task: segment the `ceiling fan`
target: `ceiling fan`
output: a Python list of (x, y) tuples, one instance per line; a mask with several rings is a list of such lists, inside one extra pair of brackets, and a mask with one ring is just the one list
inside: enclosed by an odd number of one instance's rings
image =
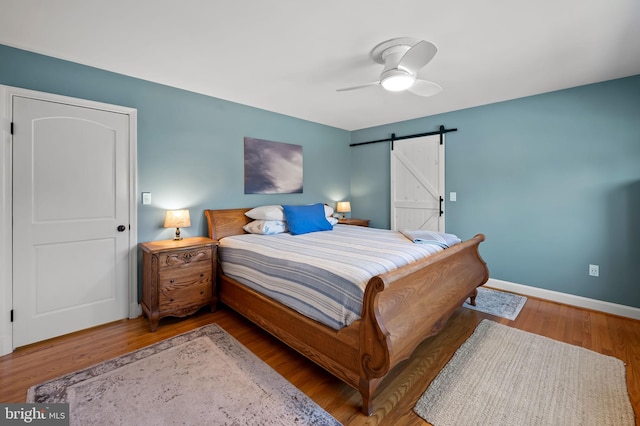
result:
[(339, 89), (336, 91), (349, 91), (379, 85), (389, 91), (397, 92), (405, 90), (419, 96), (432, 96), (442, 91), (442, 87), (435, 83), (417, 78), (418, 71), (429, 63), (437, 52), (437, 47), (428, 41), (405, 37), (391, 39), (377, 45), (371, 52), (371, 56), (375, 62), (383, 64), (384, 68), (378, 81), (368, 83), (356, 86)]

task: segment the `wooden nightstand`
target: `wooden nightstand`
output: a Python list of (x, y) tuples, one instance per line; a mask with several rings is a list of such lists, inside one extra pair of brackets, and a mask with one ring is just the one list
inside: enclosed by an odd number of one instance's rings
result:
[(345, 219), (339, 219), (338, 222), (340, 224), (351, 225), (368, 227), (370, 221), (371, 220), (367, 219), (347, 218)]
[(142, 300), (141, 305), (144, 313), (151, 322), (151, 332), (156, 330), (160, 319), (166, 316), (172, 316), (183, 317), (194, 313), (202, 307), (208, 304), (215, 310), (217, 301), (217, 296), (215, 286), (217, 255), (217, 242), (211, 239), (202, 237), (193, 237), (178, 241), (170, 240), (150, 242), (140, 244), (143, 253)]

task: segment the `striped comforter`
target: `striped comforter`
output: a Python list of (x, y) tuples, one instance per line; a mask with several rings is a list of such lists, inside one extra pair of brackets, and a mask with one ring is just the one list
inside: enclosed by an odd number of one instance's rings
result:
[(222, 238), (219, 247), (220, 264), (224, 274), (253, 289), (272, 298), (309, 317), (335, 329), (339, 329), (350, 324), (360, 317), (364, 290), (369, 279), (376, 275), (384, 273), (443, 250), (441, 246), (428, 244), (415, 244), (399, 232), (358, 226), (336, 225), (333, 230), (297, 235), (286, 233), (274, 235), (246, 234)]

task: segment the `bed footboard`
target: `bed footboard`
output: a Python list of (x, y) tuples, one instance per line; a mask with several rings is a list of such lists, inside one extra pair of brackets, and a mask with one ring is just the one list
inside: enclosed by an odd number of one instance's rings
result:
[(404, 268), (374, 277), (369, 282), (365, 291), (362, 316), (360, 361), (362, 372), (359, 389), (363, 399), (363, 409), (367, 414), (371, 414), (371, 398), (380, 381), (393, 368), (401, 362), (409, 358), (418, 345), (427, 338), (436, 334), (442, 329), (453, 312), (463, 304), (465, 299), (477, 293), (477, 287), (483, 285), (490, 278), (486, 264), (479, 255), (478, 246), (486, 238), (480, 233), (473, 238)]

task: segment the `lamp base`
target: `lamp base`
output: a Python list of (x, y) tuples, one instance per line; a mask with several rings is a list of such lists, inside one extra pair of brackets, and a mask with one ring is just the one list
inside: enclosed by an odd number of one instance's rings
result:
[(176, 231), (174, 241), (178, 241), (183, 239), (180, 234), (180, 229), (178, 228), (176, 228)]

